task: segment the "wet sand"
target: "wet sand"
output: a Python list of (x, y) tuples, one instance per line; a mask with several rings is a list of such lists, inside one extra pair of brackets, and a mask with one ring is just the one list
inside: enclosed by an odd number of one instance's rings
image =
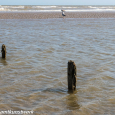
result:
[[(62, 18), (61, 12), (0, 12), (0, 19), (40, 19), (55, 18)], [(63, 18), (115, 18), (115, 12), (66, 12), (66, 16)]]

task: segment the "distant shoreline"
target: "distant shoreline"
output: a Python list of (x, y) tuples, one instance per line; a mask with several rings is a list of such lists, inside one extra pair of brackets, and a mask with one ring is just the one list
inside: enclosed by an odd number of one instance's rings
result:
[[(61, 11), (59, 12), (0, 12), (0, 19), (41, 19), (56, 18), (63, 18), (61, 13)], [(66, 16), (64, 18), (115, 18), (115, 12), (66, 12)]]

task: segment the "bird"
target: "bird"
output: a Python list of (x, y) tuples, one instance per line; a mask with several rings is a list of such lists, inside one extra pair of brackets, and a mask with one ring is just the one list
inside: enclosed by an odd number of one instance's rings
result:
[(62, 11), (62, 15), (63, 17), (66, 16), (64, 12), (64, 10), (60, 10)]

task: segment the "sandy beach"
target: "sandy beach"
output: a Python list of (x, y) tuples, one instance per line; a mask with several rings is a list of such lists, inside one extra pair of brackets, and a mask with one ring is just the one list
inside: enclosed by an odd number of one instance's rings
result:
[[(55, 18), (62, 18), (61, 12), (0, 12), (0, 19), (40, 19)], [(67, 15), (63, 18), (115, 18), (115, 12), (66, 12), (65, 14)]]

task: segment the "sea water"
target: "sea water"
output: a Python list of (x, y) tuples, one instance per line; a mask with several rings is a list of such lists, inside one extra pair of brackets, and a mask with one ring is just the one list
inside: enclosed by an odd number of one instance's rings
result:
[[(0, 111), (7, 110), (18, 111), (22, 110), (27, 111), (32, 111), (33, 109), (35, 115), (44, 114), (52, 115), (56, 114), (63, 115), (87, 115), (114, 115), (115, 111), (115, 18), (105, 18), (69, 19), (65, 19), (61, 18), (59, 19), (0, 19), (0, 46), (5, 43), (7, 52), (6, 59), (2, 59), (0, 53)], [(69, 60), (73, 60), (77, 67), (77, 78), (76, 91), (72, 93), (68, 92), (67, 79), (67, 64)]]
[(68, 12), (80, 12), (78, 11), (83, 12), (85, 11), (90, 12), (88, 11), (92, 12), (96, 12), (95, 11), (99, 12), (102, 11), (100, 12), (105, 11), (114, 11), (115, 13), (115, 5), (107, 5), (103, 6), (99, 5), (100, 6), (92, 5), (93, 6), (85, 5), (86, 6), (82, 5), (81, 6), (79, 5), (67, 5), (69, 6), (65, 5), (50, 5), (52, 6), (48, 5), (50, 6), (45, 5), (47, 6), (41, 5), (35, 5), (23, 6), (25, 5), (20, 6), (16, 5), (18, 6), (12, 6), (14, 5), (7, 6), (1, 5), (0, 8), (0, 12), (4, 12), (8, 11), (6, 12), (10, 11), (9, 12), (13, 11), (16, 12), (14, 11), (19, 12), (60, 12), (61, 8), (62, 9)]

